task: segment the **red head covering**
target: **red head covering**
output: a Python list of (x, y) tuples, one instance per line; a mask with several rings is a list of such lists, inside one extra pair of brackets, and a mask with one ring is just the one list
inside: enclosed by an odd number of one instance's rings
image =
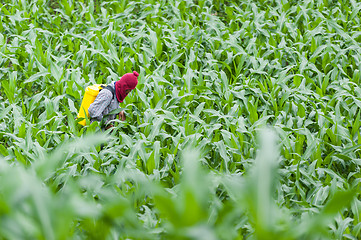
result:
[(140, 75), (135, 71), (132, 72), (134, 73), (128, 73), (122, 76), (120, 80), (119, 80), (115, 83), (116, 95), (117, 98), (119, 102), (123, 102), (124, 98), (127, 96), (126, 91), (126, 90), (131, 89), (135, 89), (136, 86), (138, 82), (137, 77)]

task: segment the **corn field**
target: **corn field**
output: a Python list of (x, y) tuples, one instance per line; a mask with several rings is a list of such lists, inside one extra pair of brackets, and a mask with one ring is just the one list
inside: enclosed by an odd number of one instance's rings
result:
[[(354, 0), (187, 0), (1, 0), (0, 8), (0, 239), (192, 239), (207, 240), (252, 239), (263, 240), (361, 239), (361, 132), (361, 2)], [(107, 84), (132, 71), (139, 72), (139, 83), (120, 106), (126, 113), (127, 121), (113, 120), (114, 128), (102, 132), (98, 121), (84, 127), (77, 123), (76, 118), (86, 87), (98, 83)]]

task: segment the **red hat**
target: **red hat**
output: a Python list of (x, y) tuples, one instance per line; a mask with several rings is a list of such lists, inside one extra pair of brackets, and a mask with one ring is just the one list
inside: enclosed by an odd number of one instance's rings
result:
[(138, 82), (137, 77), (140, 75), (135, 71), (132, 72), (134, 73), (128, 73), (124, 75), (115, 83), (116, 95), (117, 98), (119, 102), (123, 102), (124, 99), (127, 95), (125, 90), (132, 89), (130, 90), (135, 89), (136, 86)]

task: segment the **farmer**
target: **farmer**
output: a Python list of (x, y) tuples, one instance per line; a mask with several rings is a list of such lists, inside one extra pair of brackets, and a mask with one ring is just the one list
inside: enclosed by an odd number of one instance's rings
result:
[[(119, 103), (121, 103), (129, 93), (129, 92), (135, 88), (138, 82), (137, 77), (140, 75), (135, 71), (132, 73), (128, 73), (124, 75), (117, 81), (111, 82), (110, 87), (114, 88), (114, 93), (115, 91), (114, 97), (112, 92), (106, 88), (100, 91), (93, 103), (89, 107), (88, 111), (91, 122), (96, 121), (101, 121), (106, 116), (105, 122), (105, 130), (114, 126), (108, 123), (109, 121), (115, 119), (116, 114), (111, 114), (107, 116), (106, 115), (114, 110), (119, 108)], [(122, 111), (118, 114), (118, 118), (123, 121), (126, 119), (124, 111)]]

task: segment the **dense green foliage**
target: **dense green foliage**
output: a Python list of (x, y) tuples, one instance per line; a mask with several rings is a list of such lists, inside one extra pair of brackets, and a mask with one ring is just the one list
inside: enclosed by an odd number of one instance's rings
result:
[[(0, 239), (263, 239), (359, 239), (361, 227), (360, 177), (361, 155), (360, 115), (361, 111), (361, 3), (355, 0), (308, 0), (302, 1), (268, 0), (249, 1), (167, 0), (118, 1), (104, 0), (2, 0), (0, 7)], [(97, 123), (82, 128), (75, 119), (86, 86), (96, 83), (109, 83), (134, 70), (140, 73), (138, 86), (121, 105), (127, 115), (126, 123), (115, 119), (113, 131), (101, 132)]]

